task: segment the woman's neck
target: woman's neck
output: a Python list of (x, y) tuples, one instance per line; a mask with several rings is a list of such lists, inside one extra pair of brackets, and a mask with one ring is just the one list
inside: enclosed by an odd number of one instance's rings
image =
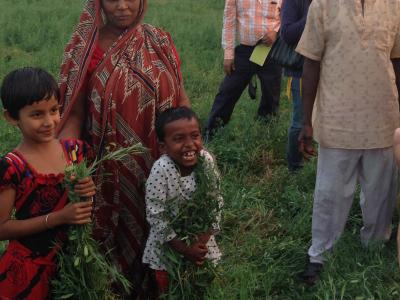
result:
[(122, 28), (115, 27), (111, 25), (106, 24), (105, 26), (101, 28), (100, 33), (100, 35), (103, 35), (108, 37), (111, 38), (117, 39), (126, 29), (122, 29)]
[(100, 29), (99, 40), (98, 42), (101, 49), (105, 52), (109, 51), (108, 50), (125, 30), (122, 29), (107, 25)]
[[(124, 29), (112, 26), (113, 25), (106, 25), (100, 29), (99, 37), (99, 41), (98, 42), (100, 47), (103, 51), (107, 52), (108, 50), (115, 42), (121, 35), (124, 31), (134, 27), (131, 27)], [(131, 26), (135, 26), (137, 25), (133, 25)]]

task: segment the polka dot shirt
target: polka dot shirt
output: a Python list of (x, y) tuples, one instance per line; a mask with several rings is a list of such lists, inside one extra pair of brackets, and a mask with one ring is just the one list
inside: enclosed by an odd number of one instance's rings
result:
[[(163, 216), (166, 208), (165, 201), (179, 197), (184, 200), (189, 200), (196, 188), (195, 177), (194, 172), (187, 176), (181, 176), (177, 167), (172, 159), (164, 153), (154, 164), (146, 184), (146, 211), (147, 219), (151, 227), (149, 235), (144, 252), (143, 259), (143, 263), (149, 264), (151, 269), (158, 270), (165, 270), (165, 266), (162, 262), (164, 256), (161, 245), (175, 238), (176, 234), (169, 226), (168, 222)], [(221, 253), (216, 243), (215, 237), (212, 235), (207, 244), (208, 250), (206, 257), (216, 262), (220, 259)], [(207, 151), (202, 150), (200, 155), (204, 156), (206, 160), (213, 168), (217, 172), (213, 158)], [(219, 220), (215, 223), (213, 228), (218, 229)], [(222, 199), (220, 199), (220, 204), (222, 207)]]

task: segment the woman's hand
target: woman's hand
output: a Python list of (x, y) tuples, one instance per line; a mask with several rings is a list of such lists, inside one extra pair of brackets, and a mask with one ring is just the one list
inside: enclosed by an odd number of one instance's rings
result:
[(188, 97), (185, 89), (182, 82), (180, 90), (180, 97), (178, 102), (178, 106), (180, 107), (183, 106), (188, 107), (190, 108), (191, 106), (190, 101)]
[(86, 114), (85, 108), (86, 106), (86, 91), (81, 91), (78, 95), (76, 100), (71, 110), (70, 114), (64, 115), (58, 127), (58, 138), (81, 138), (82, 132), (83, 127)]

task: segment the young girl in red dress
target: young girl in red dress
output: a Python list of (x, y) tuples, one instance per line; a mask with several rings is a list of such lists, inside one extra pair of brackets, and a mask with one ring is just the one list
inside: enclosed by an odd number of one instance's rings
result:
[(1, 89), (1, 96), (6, 120), (19, 128), (22, 134), (22, 141), (15, 149), (0, 159), (0, 240), (9, 240), (8, 246), (0, 259), (0, 299), (48, 299), (50, 295), (50, 284), (56, 270), (55, 255), (66, 239), (67, 224), (85, 224), (91, 221), (92, 198), (95, 193), (95, 186), (91, 178), (86, 178), (77, 182), (75, 192), (83, 198), (81, 203), (68, 204), (68, 195), (63, 183), (65, 167), (69, 164), (83, 160), (87, 155), (89, 150), (84, 142), (77, 140), (59, 140), (54, 137), (60, 119), (58, 86), (52, 76), (43, 70), (35, 68), (22, 68), (12, 72), (5, 77)]

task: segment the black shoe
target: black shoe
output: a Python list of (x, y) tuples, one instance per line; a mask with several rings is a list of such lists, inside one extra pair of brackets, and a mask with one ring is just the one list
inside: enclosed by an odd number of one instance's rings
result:
[(311, 262), (307, 264), (305, 271), (301, 272), (299, 276), (302, 281), (303, 282), (309, 286), (312, 286), (316, 284), (316, 283), (319, 279), (323, 268), (323, 264), (319, 263), (311, 263)]

